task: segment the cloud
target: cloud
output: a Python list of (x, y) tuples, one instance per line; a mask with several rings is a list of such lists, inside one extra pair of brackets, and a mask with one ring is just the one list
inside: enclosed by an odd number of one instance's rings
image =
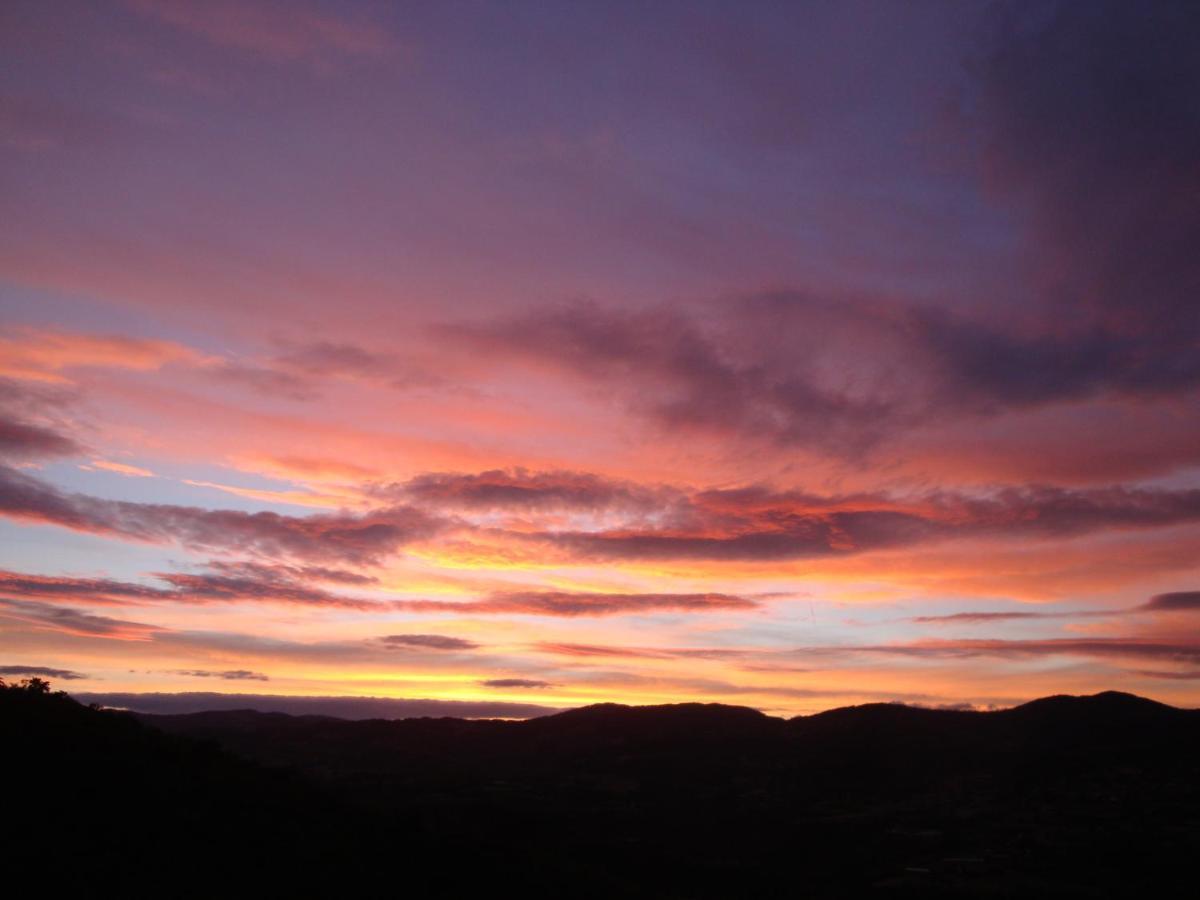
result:
[(211, 560), (206, 564), (208, 568), (226, 575), (265, 581), (316, 581), (343, 585), (366, 586), (377, 584), (379, 580), (375, 576), (347, 570), (313, 565), (292, 565), (246, 561)]
[[(823, 496), (762, 486), (694, 491), (661, 485), (646, 487), (574, 472), (496, 471), (473, 475), (438, 473), (371, 490), (383, 496), (455, 511), (464, 522), (475, 522), (478, 536), (535, 546), (539, 552), (564, 560), (650, 559), (775, 560), (831, 557), (954, 539), (999, 540), (1067, 537), (1102, 530), (1163, 527), (1200, 521), (1200, 490), (1145, 489), (1117, 486), (1082, 490), (1033, 484), (965, 492), (941, 491), (912, 494), (865, 493)], [(519, 516), (509, 532), (490, 515), (497, 511)], [(562, 512), (599, 513), (586, 520), (556, 515)]]
[(431, 717), (528, 719), (560, 712), (559, 708), (532, 704), (489, 701), (465, 701), (324, 696), (295, 696), (186, 692), (182, 693), (73, 693), (80, 702), (132, 710), (136, 712), (165, 715), (187, 714), (201, 711), (251, 709), (263, 712), (278, 712), (294, 715), (322, 715), (355, 720), (379, 718), (392, 719)]
[(122, 463), (103, 460), (91, 460), (90, 467), (100, 469), (131, 477), (156, 477), (155, 473), (147, 469)]
[(790, 493), (773, 494), (765, 491), (703, 493), (694, 496), (688, 518), (663, 528), (629, 527), (605, 531), (523, 532), (516, 539), (558, 547), (577, 559), (613, 559), (780, 560), (840, 556), (952, 539), (1022, 539), (1071, 536), (1100, 530), (1159, 527), (1200, 521), (1200, 490), (1172, 491), (1116, 487), (1092, 490), (1072, 490), (1037, 486), (1005, 489), (980, 495), (937, 493), (902, 501), (885, 495), (821, 499)]
[(943, 615), (913, 616), (907, 620), (921, 624), (976, 624), (1012, 620), (1045, 619), (1066, 619), (1136, 614), (1150, 612), (1179, 612), (1200, 611), (1200, 591), (1187, 591), (1160, 594), (1137, 606), (1107, 610), (1081, 610), (1048, 612), (1032, 611), (965, 612)]
[(0, 595), (42, 598), (57, 600), (75, 600), (98, 604), (115, 604), (172, 599), (173, 593), (164, 589), (133, 583), (100, 578), (83, 578), (67, 576), (48, 576), (0, 570)]
[(809, 673), (821, 670), (808, 667), (785, 665), (761, 664), (745, 664), (738, 667), (742, 671), (765, 673), (785, 674), (796, 674)]
[(317, 399), (319, 393), (315, 384), (309, 379), (303, 376), (269, 367), (234, 361), (225, 361), (211, 366), (206, 369), (210, 374), (225, 381), (247, 387), (258, 393), (268, 396), (303, 402)]
[(406, 482), (372, 488), (374, 494), (452, 510), (482, 511), (497, 510), (526, 512), (623, 510), (629, 512), (654, 512), (661, 515), (670, 505), (683, 497), (680, 491), (660, 486), (646, 486), (627, 481), (608, 479), (591, 473), (567, 471), (532, 472), (519, 468), (511, 470), (493, 470), (476, 473), (431, 473), (418, 476)]
[[(835, 556), (958, 538), (983, 540), (1072, 536), (1098, 530), (1158, 527), (1200, 521), (1200, 491), (1126, 488), (1071, 489), (1040, 485), (965, 492), (944, 491), (904, 496), (873, 493), (820, 496), (799, 491), (780, 491), (761, 486), (695, 491), (659, 485), (650, 488), (573, 472), (534, 473), (517, 469), (469, 475), (438, 473), (379, 489), (386, 496), (453, 509), (469, 520), (476, 514), (481, 534), (491, 534), (577, 559), (664, 559), (775, 560)], [(606, 517), (593, 519), (588, 530), (571, 530), (575, 520), (552, 517), (563, 511), (607, 512)], [(510, 533), (483, 515), (499, 511), (526, 516)]]
[(340, 375), (362, 377), (378, 377), (388, 372), (393, 364), (390, 358), (369, 351), (357, 345), (324, 341), (316, 341), (293, 346), (274, 360), (276, 364), (291, 370), (314, 376)]
[(461, 638), (434, 634), (395, 634), (382, 637), (378, 640), (389, 647), (396, 648), (448, 651), (476, 649), (480, 646), (477, 642)]
[(609, 646), (562, 642), (539, 642), (533, 646), (536, 651), (553, 655), (588, 658), (595, 657), (606, 657), (644, 659), (655, 659), (668, 658), (661, 650), (627, 647), (613, 647)]
[(320, 493), (307, 489), (277, 490), (245, 487), (185, 478), (181, 479), (182, 483), (192, 486), (210, 489), (271, 504), (281, 504), (304, 506), (325, 509), (344, 509), (349, 501), (357, 501), (358, 497), (350, 497), (343, 493)]
[(141, 641), (150, 640), (164, 629), (157, 626), (90, 614), (78, 610), (33, 601), (0, 599), (0, 618), (33, 626), (40, 629), (85, 637), (100, 637), (112, 639)]
[(298, 344), (286, 344), (282, 353), (256, 361), (228, 360), (216, 361), (207, 368), (210, 374), (227, 381), (244, 385), (261, 394), (297, 401), (313, 401), (321, 397), (321, 384), (332, 379), (346, 379), (398, 389), (430, 388), (442, 385), (445, 380), (434, 373), (386, 355), (375, 353), (353, 344), (318, 341)]
[(234, 576), (211, 573), (156, 573), (155, 577), (173, 585), (171, 599), (186, 602), (272, 602), (362, 610), (380, 609), (382, 605), (374, 601), (336, 594), (320, 588), (310, 587), (287, 578), (268, 579)]
[(1176, 362), (1160, 355), (1174, 352), (1156, 338), (1152, 349), (1145, 336), (1102, 332), (1096, 324), (1083, 334), (1068, 336), (1049, 334), (1032, 337), (1008, 333), (994, 325), (958, 318), (943, 312), (930, 311), (914, 316), (914, 332), (920, 333), (928, 359), (944, 370), (941, 390), (944, 401), (956, 408), (971, 407), (979, 411), (988, 412), (1074, 400), (1105, 392), (1145, 396), (1177, 393), (1200, 382), (1200, 365), (1190, 372)]
[(680, 658), (721, 659), (736, 658), (748, 655), (751, 651), (738, 649), (720, 648), (677, 648), (614, 646), (561, 642), (539, 642), (532, 645), (535, 651), (552, 655), (583, 658), (602, 657), (641, 659), (669, 659)]
[(665, 612), (699, 612), (715, 610), (748, 609), (758, 606), (756, 602), (737, 596), (717, 593), (695, 594), (645, 593), (623, 594), (547, 591), (523, 591), (519, 592), (496, 592), (481, 600), (469, 601), (394, 601), (390, 604), (396, 609), (417, 612), (452, 612), (466, 614), (517, 614), (572, 617)]
[(1200, 611), (1200, 591), (1184, 591), (1159, 594), (1153, 597), (1143, 605), (1140, 609), (1148, 611)]
[(1200, 127), (1193, 86), (1200, 82), (1200, 10), (1188, 3), (1156, 3), (1153, 12), (1116, 0), (1048, 5), (1035, 20), (1021, 4), (1000, 7), (986, 45), (972, 63), (977, 79), (969, 119), (982, 145), (989, 187), (1025, 216), (1029, 275), (1042, 315), (1026, 318), (1021, 331), (938, 317), (925, 319), (923, 337), (931, 354), (946, 366), (946, 384), (996, 403), (1028, 404), (1110, 391), (1142, 396), (1179, 393), (1200, 385), (1200, 320), (1195, 311), (1195, 285), (1200, 282), (1200, 259), (1190, 248), (1200, 228), (1200, 208), (1192, 201)]
[(352, 666), (368, 660), (381, 660), (384, 656), (383, 648), (371, 640), (331, 640), (303, 641), (272, 637), (265, 633), (257, 633), (204, 630), (188, 630), (170, 631), (164, 630), (154, 636), (154, 642), (168, 652), (181, 652), (191, 659), (197, 651), (218, 660), (241, 659), (248, 660), (277, 659), (310, 663), (314, 662)]
[(195, 603), (260, 601), (359, 609), (380, 609), (383, 605), (372, 601), (334, 593), (303, 582), (322, 580), (351, 584), (369, 584), (374, 580), (320, 567), (213, 561), (208, 564), (213, 571), (198, 573), (156, 573), (153, 577), (171, 586), (166, 588), (101, 578), (38, 575), (0, 570), (0, 594), (14, 596), (115, 605), (167, 602)]
[(84, 448), (75, 440), (46, 427), (10, 419), (0, 419), (0, 459), (8, 459), (17, 461), (78, 455), (84, 452)]
[(0, 335), (0, 373), (10, 377), (48, 381), (66, 381), (62, 372), (83, 368), (113, 368), (140, 371), (153, 371), (171, 363), (182, 362), (197, 364), (206, 360), (203, 355), (184, 345), (170, 341), (119, 335), (103, 335), (61, 331), (50, 329), (13, 328)]
[(1200, 321), (1194, 302), (1200, 259), (1191, 247), (1200, 228), (1200, 207), (1193, 201), (1200, 128), (1193, 87), (1200, 79), (1200, 14), (1192, 3), (1157, 3), (1152, 14), (1120, 0), (1049, 5), (1035, 18), (1023, 4), (1009, 4), (994, 15), (986, 41), (972, 56), (961, 121), (968, 150), (979, 153), (984, 190), (1019, 230), (1017, 298), (992, 299), (981, 285), (977, 302), (938, 307), (913, 299), (821, 296), (803, 287), (742, 296), (706, 307), (633, 309), (579, 302), (534, 309), (486, 322), (446, 326), (439, 336), (467, 351), (483, 351), (496, 361), (566, 374), (665, 429), (857, 456), (903, 431), (1096, 398), (1186, 398), (1200, 383)]
[(174, 670), (174, 674), (204, 678), (216, 678), (226, 680), (243, 680), (270, 681), (269, 677), (264, 674), (247, 670), (238, 669), (236, 670), (215, 671), (201, 670)]
[[(86, 452), (86, 448), (69, 434), (71, 430), (62, 419), (61, 411), (75, 399), (70, 392), (57, 385), (24, 381), (0, 376), (0, 459), (19, 463), (49, 458), (80, 455)], [(5, 365), (0, 361), (0, 372)], [(0, 341), (0, 353), (4, 349)]]
[(242, 466), (291, 479), (299, 478), (305, 480), (355, 482), (366, 482), (378, 478), (379, 472), (372, 468), (360, 465), (350, 460), (321, 457), (295, 456), (290, 455), (260, 456), (249, 455), (239, 459)]
[(1096, 658), (1132, 658), (1193, 663), (1200, 662), (1200, 644), (1185, 641), (1168, 642), (1136, 637), (1114, 637), (1110, 638), (1067, 638), (1022, 640), (974, 639), (927, 640), (904, 644), (806, 648), (798, 652), (815, 654), (864, 653), (943, 659), (986, 657), (1078, 656)]
[(966, 612), (942, 615), (931, 615), (910, 617), (906, 620), (918, 624), (953, 625), (958, 624), (985, 624), (1008, 621), (1059, 619), (1078, 619), (1082, 618), (1122, 616), (1143, 611), (1143, 606), (1129, 608), (1101, 609), (1089, 609), (1062, 611), (994, 611)]
[(54, 678), (61, 680), (80, 680), (87, 679), (91, 677), (71, 670), (38, 666), (28, 666), (10, 665), (8, 666), (0, 666), (0, 676), (24, 676)]
[(1166, 680), (1182, 680), (1187, 681), (1196, 680), (1200, 680), (1200, 669), (1192, 669), (1188, 670), (1165, 671), (1161, 670), (1131, 670), (1135, 674), (1150, 678)]
[(668, 429), (742, 435), (833, 449), (861, 449), (895, 413), (886, 398), (820, 376), (810, 358), (796, 351), (786, 359), (767, 361), (753, 354), (738, 353), (738, 345), (755, 343), (743, 338), (748, 328), (761, 327), (764, 341), (781, 325), (776, 320), (749, 324), (744, 307), (707, 329), (695, 316), (671, 309), (628, 311), (607, 309), (593, 303), (576, 302), (482, 324), (444, 326), (443, 335), (469, 349), (485, 351), (492, 357), (553, 366), (594, 384), (617, 390), (631, 410)]
[[(154, 572), (153, 577), (171, 587), (165, 588), (111, 579), (37, 575), (0, 570), (0, 593), (15, 596), (116, 605), (164, 602), (198, 603), (219, 602), (269, 602), (370, 611), (391, 610), (422, 613), (449, 613), (479, 615), (519, 614), (569, 617), (668, 612), (751, 609), (759, 606), (756, 601), (728, 594), (602, 593), (547, 591), (494, 592), (482, 599), (457, 601), (413, 600), (378, 600), (350, 596), (313, 585), (314, 580), (357, 586), (374, 584), (373, 578), (321, 567), (239, 562), (211, 561), (206, 572)], [(396, 635), (393, 643), (401, 644), (404, 638), (439, 638), (435, 635)]]
[(988, 623), (1015, 620), (1054, 618), (1059, 618), (1078, 614), (1030, 612), (1012, 612), (967, 612), (943, 615), (932, 615), (911, 617), (909, 621), (921, 624), (984, 624)]
[(480, 684), (486, 687), (499, 688), (536, 689), (549, 688), (554, 686), (552, 683), (544, 681), (531, 679), (511, 678), (499, 678), (481, 681)]
[(408, 543), (430, 537), (440, 529), (440, 522), (419, 510), (402, 506), (385, 507), (362, 515), (338, 514), (298, 517), (269, 512), (254, 513), (108, 500), (81, 494), (67, 494), (38, 479), (11, 468), (0, 466), (0, 514), (14, 518), (53, 524), (76, 530), (154, 543), (177, 543), (189, 548), (231, 550), (267, 557), (299, 559), (319, 563), (330, 561), (360, 565), (375, 565)]
[[(669, 493), (675, 498), (662, 517), (617, 513), (594, 530), (577, 530), (548, 512), (508, 529), (484, 520), (451, 519), (427, 497), (430, 508), (394, 504), (365, 512), (294, 516), (115, 501), (62, 492), (35, 477), (12, 468), (0, 467), (0, 515), (155, 543), (177, 543), (193, 549), (229, 550), (306, 564), (376, 565), (408, 544), (429, 540), (453, 527), (512, 545), (525, 544), (564, 561), (627, 559), (776, 560), (834, 557), (954, 539), (1001, 540), (1069, 537), (1104, 530), (1163, 527), (1200, 522), (1200, 491), (1117, 487), (1086, 489), (1028, 486), (970, 493), (937, 492), (907, 497), (872, 494), (821, 497), (793, 491), (774, 492), (764, 488)], [(560, 592), (498, 593), (476, 603), (477, 612), (539, 611), (566, 615), (640, 608), (749, 608), (753, 601), (721, 594), (572, 594)], [(486, 502), (524, 504), (573, 501), (580, 495), (552, 488), (549, 499), (527, 496), (538, 476), (518, 475), (515, 489), (511, 478)], [(471, 497), (480, 483), (467, 478), (452, 483), (449, 504), (461, 504), (463, 485)], [(412, 610), (454, 609), (433, 601), (412, 601)], [(429, 483), (437, 496), (449, 481), (438, 475)]]

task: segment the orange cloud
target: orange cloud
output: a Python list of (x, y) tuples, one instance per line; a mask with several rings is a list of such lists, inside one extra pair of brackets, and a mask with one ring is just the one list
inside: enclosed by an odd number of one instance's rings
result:
[(47, 381), (67, 381), (62, 373), (75, 369), (94, 367), (150, 371), (175, 362), (199, 363), (206, 358), (203, 354), (175, 342), (115, 335), (97, 335), (27, 328), (10, 330), (0, 337), (0, 375), (16, 378)]
[(132, 477), (157, 477), (155, 473), (147, 469), (122, 463), (103, 460), (92, 460), (89, 467), (105, 470)]

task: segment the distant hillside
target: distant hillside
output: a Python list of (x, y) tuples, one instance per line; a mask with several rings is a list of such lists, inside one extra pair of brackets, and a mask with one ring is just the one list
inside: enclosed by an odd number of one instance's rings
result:
[(1200, 851), (1200, 715), (1124, 694), (1048, 698), (998, 713), (949, 712), (873, 703), (784, 721), (739, 707), (693, 704), (653, 707), (593, 706), (522, 722), (426, 719), (355, 721), (242, 711), (142, 717), (88, 709), (63, 696), (10, 688), (0, 692), (5, 757), (13, 784), (24, 789), (7, 818), (24, 826), (6, 845), (7, 853), (40, 853), (53, 882), (83, 895), (168, 885), (167, 894), (261, 895), (294, 891), (313, 896), (458, 896), (502, 889), (528, 897), (653, 897), (1038, 896), (1191, 895), (1172, 888)]

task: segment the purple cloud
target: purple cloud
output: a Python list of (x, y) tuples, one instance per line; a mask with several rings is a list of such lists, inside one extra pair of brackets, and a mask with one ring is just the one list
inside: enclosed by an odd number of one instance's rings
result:
[(453, 510), (551, 511), (556, 510), (596, 511), (614, 509), (630, 512), (658, 512), (683, 498), (682, 493), (673, 489), (605, 478), (590, 473), (566, 471), (531, 472), (523, 469), (486, 471), (478, 473), (431, 473), (418, 476), (406, 482), (373, 488), (376, 495)]
[(359, 565), (375, 565), (408, 543), (430, 537), (442, 528), (441, 523), (420, 510), (403, 506), (384, 507), (362, 515), (326, 514), (298, 517), (269, 512), (254, 513), (108, 500), (81, 494), (67, 494), (38, 479), (17, 470), (0, 466), (0, 514), (20, 519), (50, 523), (77, 530), (155, 543), (177, 543), (191, 548), (230, 550), (277, 558), (293, 558), (316, 563), (331, 561)]
[[(318, 579), (309, 574), (313, 567), (273, 566), (251, 563), (231, 563), (211, 562), (208, 567), (217, 570), (203, 573), (156, 573), (153, 577), (170, 585), (165, 588), (109, 579), (37, 575), (0, 570), (0, 595), (116, 605), (162, 602), (200, 603), (215, 602), (275, 602), (354, 609), (382, 609), (381, 603), (339, 594), (317, 587), (308, 586), (305, 582)], [(319, 573), (331, 571), (318, 568)]]
[(12, 419), (0, 419), (0, 458), (19, 460), (77, 455), (84, 452), (85, 448), (73, 439), (65, 436), (49, 428)]
[(1163, 641), (1138, 637), (1116, 637), (1112, 638), (1065, 638), (1018, 640), (986, 639), (951, 639), (903, 644), (805, 648), (799, 652), (820, 655), (847, 653), (865, 653), (936, 659), (948, 659), (982, 657), (1031, 657), (1064, 655), (1109, 659), (1133, 658), (1192, 663), (1200, 662), (1200, 643), (1184, 641)]
[(30, 666), (11, 665), (7, 666), (0, 666), (0, 676), (23, 676), (49, 678), (64, 680), (79, 680), (88, 679), (89, 676), (71, 670), (40, 666)]
[(91, 614), (74, 609), (33, 601), (0, 599), (0, 618), (29, 625), (35, 628), (86, 637), (100, 637), (123, 640), (148, 640), (164, 629), (157, 626)]
[(480, 646), (477, 642), (466, 639), (436, 634), (394, 634), (378, 638), (381, 643), (391, 648), (446, 651), (472, 650)]
[(516, 614), (571, 617), (664, 612), (699, 612), (715, 610), (748, 609), (756, 607), (758, 603), (741, 597), (719, 593), (697, 594), (645, 593), (629, 594), (616, 594), (546, 591), (520, 591), (516, 592), (496, 592), (481, 600), (467, 601), (392, 601), (391, 606), (397, 609), (415, 612), (452, 612), (466, 614)]
[(540, 680), (516, 678), (499, 678), (486, 680), (479, 682), (482, 686), (494, 688), (540, 689), (554, 687), (552, 683)]
[(1153, 597), (1139, 608), (1148, 611), (1200, 611), (1200, 591), (1183, 591), (1159, 594)]
[(175, 670), (174, 674), (203, 678), (216, 678), (226, 680), (241, 681), (245, 680), (264, 681), (270, 681), (268, 675), (248, 670), (239, 669), (235, 670), (214, 671), (204, 670)]

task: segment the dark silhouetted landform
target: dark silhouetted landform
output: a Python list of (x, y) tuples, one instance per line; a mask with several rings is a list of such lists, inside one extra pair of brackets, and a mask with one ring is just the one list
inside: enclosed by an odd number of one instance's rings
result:
[(652, 707), (592, 706), (525, 721), (471, 721), (453, 718), (354, 721), (241, 710), (158, 717), (92, 709), (61, 695), (12, 686), (0, 693), (7, 771), (17, 792), (7, 811), (6, 851), (44, 872), (44, 890), (69, 887), (80, 897), (116, 891), (147, 895), (464, 896), (501, 891), (525, 897), (1032, 897), (1190, 896), (1200, 834), (1200, 714), (1119, 693), (1048, 698), (998, 712), (961, 712), (872, 703), (784, 721), (741, 707), (695, 704)]

